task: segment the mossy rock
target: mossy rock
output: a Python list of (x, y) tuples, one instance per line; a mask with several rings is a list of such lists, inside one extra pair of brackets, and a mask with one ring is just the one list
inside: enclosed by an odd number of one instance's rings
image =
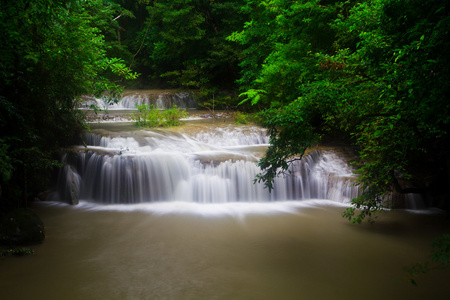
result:
[(0, 244), (7, 245), (25, 245), (38, 244), (43, 242), (45, 238), (45, 232), (43, 223), (34, 211), (27, 209), (18, 209), (13, 211), (0, 214)]

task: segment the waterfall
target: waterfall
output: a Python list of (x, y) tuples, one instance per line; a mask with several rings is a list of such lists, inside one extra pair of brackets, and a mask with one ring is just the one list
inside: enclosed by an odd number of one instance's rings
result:
[(138, 90), (134, 91), (127, 91), (122, 97), (118, 103), (112, 105), (108, 104), (107, 97), (102, 97), (98, 98), (92, 97), (85, 97), (85, 100), (81, 108), (86, 109), (92, 104), (93, 104), (102, 109), (117, 110), (121, 110), (136, 109), (136, 106), (144, 104), (151, 105), (158, 109), (171, 109), (175, 104), (178, 108), (187, 109), (197, 108), (197, 106), (194, 95), (188, 92), (171, 92), (142, 90)]
[(205, 143), (214, 145), (219, 146), (232, 146), (247, 145), (268, 144), (269, 140), (267, 136), (265, 131), (257, 127), (253, 126), (251, 127), (233, 127), (235, 128), (225, 127), (226, 128), (221, 127), (217, 128), (213, 131), (203, 131), (197, 134), (196, 134), (195, 138), (200, 141)]
[(260, 170), (256, 164), (261, 154), (261, 147), (267, 147), (267, 138), (263, 129), (250, 126), (243, 126), (238, 128), (217, 127), (191, 135), (163, 130), (150, 130), (111, 134), (86, 133), (84, 139), (88, 148), (81, 147), (69, 153), (62, 159), (66, 166), (61, 168), (58, 183), (58, 198), (64, 201), (74, 203), (74, 197), (90, 202), (114, 204), (125, 203), (141, 203), (161, 201), (181, 201), (205, 203), (242, 202), (261, 202), (308, 199), (327, 199), (340, 202), (347, 202), (358, 195), (358, 189), (353, 186), (353, 173), (347, 164), (331, 151), (314, 151), (299, 161), (294, 162), (286, 175), (275, 179), (273, 192), (269, 192), (262, 183), (252, 183)]

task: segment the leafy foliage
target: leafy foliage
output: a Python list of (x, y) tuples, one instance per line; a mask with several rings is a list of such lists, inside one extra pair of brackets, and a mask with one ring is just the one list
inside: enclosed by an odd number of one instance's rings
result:
[(136, 106), (138, 110), (138, 112), (134, 112), (133, 115), (133, 119), (136, 120), (136, 125), (141, 126), (156, 127), (160, 125), (161, 119), (160, 112), (153, 106), (155, 105), (149, 105), (144, 103), (144, 104)]
[(433, 270), (445, 269), (450, 267), (450, 235), (445, 234), (434, 239), (432, 245), (432, 251), (430, 257), (430, 259), (422, 263), (417, 263), (412, 266), (404, 269), (409, 273), (410, 277), (410, 281), (412, 284), (417, 286), (416, 277), (421, 274), (424, 274)]
[(235, 120), (236, 124), (248, 124), (252, 123), (261, 124), (262, 122), (262, 120), (258, 113), (249, 113), (240, 111), (236, 111), (233, 115), (233, 116)]
[(138, 126), (147, 127), (168, 127), (177, 126), (181, 125), (180, 119), (188, 117), (186, 111), (180, 109), (175, 105), (170, 109), (162, 111), (158, 109), (153, 105), (144, 104), (140, 105), (137, 105), (138, 112), (133, 113), (133, 118), (135, 119)]
[(225, 91), (218, 91), (214, 88), (212, 89), (207, 89), (196, 93), (197, 99), (198, 109), (205, 109), (213, 111), (218, 109), (222, 110), (226, 110), (237, 109), (239, 103), (239, 99), (237, 94), (233, 92)]
[(137, 59), (141, 72), (149, 77), (150, 82), (155, 82), (160, 85), (167, 84), (173, 86), (201, 90), (210, 90), (216, 88), (226, 89), (233, 88), (234, 82), (238, 75), (239, 46), (225, 39), (237, 27), (241, 20), (239, 9), (244, 1), (240, 0), (229, 1), (191, 0), (164, 0), (160, 1), (146, 1), (146, 7), (148, 11), (148, 16), (145, 22), (146, 27), (142, 29), (140, 35), (143, 39), (143, 48)]
[(448, 163), (449, 147), (449, 87), (448, 54), (449, 44), (446, 38), (450, 24), (448, 4), (436, 0), (422, 1), (375, 0), (357, 2), (351, 1), (248, 1), (241, 9), (251, 17), (240, 30), (230, 35), (229, 39), (244, 46), (240, 83), (243, 101), (264, 109), (262, 115), (269, 133), (271, 145), (266, 156), (259, 164), (263, 171), (257, 178), (271, 188), (274, 177), (286, 172), (290, 161), (301, 158), (306, 148), (326, 137), (336, 137), (354, 145), (358, 151), (360, 160), (357, 164), (362, 195), (352, 201), (355, 206), (345, 211), (344, 216), (357, 223), (390, 205), (388, 201), (393, 191), (403, 193), (414, 192), (440, 199), (447, 198), (449, 193), (438, 187), (449, 180)]
[(27, 200), (47, 185), (52, 169), (60, 164), (55, 159), (58, 148), (74, 143), (82, 127), (82, 115), (75, 110), (82, 94), (100, 94), (107, 90), (111, 92), (111, 100), (120, 93), (122, 87), (112, 81), (122, 78), (129, 79), (136, 78), (137, 74), (130, 71), (121, 59), (108, 58), (107, 53), (112, 47), (106, 40), (102, 32), (108, 31), (118, 6), (100, 0), (92, 1), (73, 0), (69, 1), (44, 1), (3, 1), (0, 5), (0, 17), (2, 46), (0, 52), (0, 127), (2, 133), (0, 150), (1, 172), (2, 202), (13, 206), (26, 205)]
[(172, 109), (170, 109), (163, 111), (162, 117), (163, 121), (163, 126), (168, 127), (181, 125), (180, 119), (182, 118), (186, 118), (188, 116), (186, 111), (184, 110), (179, 109), (175, 104)]

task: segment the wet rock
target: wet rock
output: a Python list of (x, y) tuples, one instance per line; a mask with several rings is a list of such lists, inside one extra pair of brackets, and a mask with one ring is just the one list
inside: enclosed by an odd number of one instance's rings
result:
[(35, 200), (40, 201), (45, 201), (47, 200), (50, 193), (50, 191), (45, 191), (40, 193), (39, 193), (35, 199)]

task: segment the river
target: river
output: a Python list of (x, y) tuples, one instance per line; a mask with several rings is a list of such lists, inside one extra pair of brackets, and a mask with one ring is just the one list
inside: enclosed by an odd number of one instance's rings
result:
[(46, 224), (47, 238), (42, 245), (34, 247), (37, 254), (0, 261), (0, 288), (3, 299), (284, 299), (447, 299), (449, 271), (434, 271), (417, 278), (418, 287), (412, 286), (403, 267), (425, 259), (429, 253), (431, 238), (449, 230), (443, 216), (403, 211), (392, 211), (382, 214), (374, 224), (351, 225), (339, 215), (344, 208), (329, 201), (305, 201), (301, 203), (286, 202), (263, 204), (198, 204), (174, 203), (138, 205), (130, 207), (111, 206), (107, 207), (90, 204), (72, 206), (53, 203), (39, 203), (35, 208)]
[[(62, 170), (53, 201), (34, 203), (33, 207), (46, 224), (47, 239), (43, 244), (35, 247), (35, 255), (0, 260), (0, 283), (1, 299), (448, 299), (449, 270), (431, 272), (417, 277), (418, 287), (413, 286), (403, 268), (428, 258), (432, 238), (449, 231), (449, 223), (444, 214), (436, 210), (396, 210), (382, 212), (374, 224), (353, 225), (340, 216), (350, 199), (359, 192), (352, 185), (354, 176), (341, 152), (322, 148), (312, 152), (292, 169), (292, 174), (278, 180), (273, 193), (251, 182), (258, 171), (254, 163), (264, 152), (268, 143), (263, 130), (254, 126), (237, 126), (227, 119), (190, 120), (187, 125), (171, 130), (141, 130), (128, 123), (92, 124), (92, 132), (84, 136), (88, 148), (76, 147), (71, 155), (65, 159), (69, 166)], [(66, 204), (75, 199), (79, 205)]]

